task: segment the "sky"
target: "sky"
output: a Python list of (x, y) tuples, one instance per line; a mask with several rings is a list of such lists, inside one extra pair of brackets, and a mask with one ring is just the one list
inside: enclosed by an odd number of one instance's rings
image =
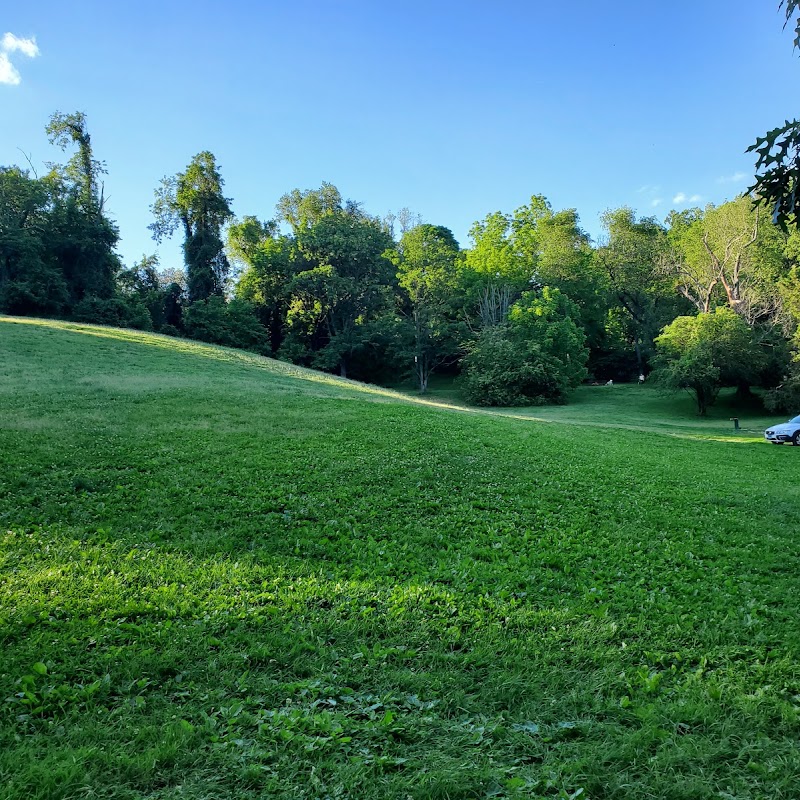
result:
[(210, 1), (142, 0), (132, 3), (32, 0), (27, 3), (2, 3), (0, 18), (0, 165), (41, 165), (68, 157), (48, 144), (44, 129), (52, 112), (85, 111), (96, 157), (106, 162), (106, 207), (121, 229), (120, 252), (126, 265), (157, 251), (165, 268), (181, 266), (179, 240), (156, 247), (148, 230), (153, 192), (161, 177), (183, 170), (196, 153), (210, 149), (217, 158), (235, 214), (272, 218), (279, 197), (294, 188), (309, 189), (329, 181), (375, 216), (408, 207), (428, 222), (449, 227), (466, 247), (471, 223), (497, 210), (510, 211), (543, 193), (555, 208), (577, 208), (586, 231), (601, 237), (600, 214), (622, 204), (663, 220), (669, 210), (731, 199), (747, 187), (754, 159), (743, 151), (760, 134), (799, 113), (800, 64), (774, 0), (575, 0), (569, 3), (490, 0), (378, 2), (374, 0)]

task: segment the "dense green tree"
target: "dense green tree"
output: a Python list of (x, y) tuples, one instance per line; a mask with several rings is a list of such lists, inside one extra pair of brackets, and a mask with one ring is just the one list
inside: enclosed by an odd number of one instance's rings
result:
[(268, 337), (265, 330), (257, 318), (253, 305), (246, 301), (235, 298), (228, 302), (218, 295), (207, 299), (194, 302), (185, 309), (183, 316), (183, 327), (188, 337), (216, 344), (249, 350), (259, 353), (269, 353)]
[(162, 273), (158, 269), (159, 263), (157, 255), (145, 256), (131, 268), (122, 270), (118, 277), (119, 292), (123, 298), (135, 298), (147, 309), (151, 319), (153, 328), (158, 331), (178, 332), (181, 326), (183, 291), (182, 287), (174, 281), (174, 275)]
[(675, 281), (677, 290), (701, 313), (706, 313), (721, 305), (726, 305), (740, 315), (751, 326), (777, 318), (780, 312), (781, 299), (778, 283), (786, 269), (786, 236), (753, 208), (749, 198), (743, 197), (716, 207), (710, 205), (703, 211), (670, 215), (668, 238), (672, 247), (664, 263)]
[(50, 141), (65, 151), (70, 145), (76, 146), (76, 152), (64, 167), (54, 166), (49, 179), (53, 188), (53, 204), (49, 219), (49, 227), (44, 237), (48, 248), (59, 265), (68, 288), (71, 306), (85, 297), (111, 298), (116, 291), (115, 278), (122, 265), (115, 251), (119, 236), (118, 227), (105, 215), (103, 190), (100, 177), (106, 171), (103, 163), (95, 159), (85, 117), (81, 112), (66, 114), (56, 112), (51, 118), (46, 130)]
[(292, 298), (289, 311), (289, 322), (292, 333), (292, 346), (296, 347), (302, 339), (314, 353), (313, 363), (320, 368), (339, 371), (342, 376), (347, 376), (349, 362), (367, 342), (366, 335), (369, 329), (366, 325), (389, 306), (395, 281), (393, 265), (386, 255), (393, 243), (380, 221), (363, 213), (355, 203), (349, 202), (343, 206), (332, 206), (314, 217), (300, 215), (306, 222), (297, 229), (296, 240), (299, 267), (289, 287)]
[(628, 330), (627, 335), (634, 349), (636, 371), (642, 372), (653, 349), (653, 342), (660, 328), (675, 316), (675, 304), (669, 280), (664, 276), (661, 266), (665, 243), (665, 230), (654, 218), (648, 217), (638, 219), (631, 208), (621, 208), (603, 213), (602, 221), (606, 234), (604, 243), (595, 251), (595, 262), (604, 275), (612, 299), (625, 314)]
[(234, 260), (245, 265), (237, 283), (235, 293), (237, 297), (252, 303), (260, 320), (268, 330), (272, 352), (277, 353), (281, 348), (286, 332), (287, 319), (291, 302), (290, 284), (296, 272), (300, 258), (294, 238), (277, 234), (277, 225), (273, 221), (263, 222), (251, 216), (229, 226), (228, 234), (228, 250)]
[(666, 327), (656, 340), (658, 351), (656, 378), (661, 384), (671, 388), (689, 390), (695, 397), (699, 413), (704, 416), (723, 386), (736, 386), (743, 382), (749, 384), (757, 381), (762, 366), (762, 353), (754, 339), (753, 332), (736, 312), (725, 306), (708, 313), (678, 317)]
[(212, 152), (204, 151), (194, 157), (185, 171), (173, 177), (165, 177), (156, 191), (156, 199), (151, 208), (156, 220), (149, 226), (156, 241), (172, 235), (179, 226), (185, 235), (183, 244), (189, 302), (206, 299), (212, 296), (223, 294), (230, 267), (224, 248), (222, 233), (223, 227), (233, 216), (230, 206), (230, 199), (222, 195), (224, 183)]
[(462, 278), (469, 302), (470, 310), (474, 309), (477, 321), (472, 327), (483, 329), (504, 323), (511, 305), (523, 290), (530, 287), (533, 280), (535, 267), (528, 253), (521, 249), (516, 242), (511, 215), (500, 212), (494, 212), (472, 226), (470, 230), (471, 248), (466, 251)]
[(545, 197), (533, 194), (529, 203), (518, 208), (511, 214), (496, 212), (473, 226), (471, 233), (473, 247), (466, 253), (463, 280), (468, 293), (468, 308), (476, 310), (474, 328), (503, 323), (513, 302), (526, 290), (547, 285), (561, 290), (577, 304), (581, 314), (576, 318), (582, 324), (591, 346), (598, 349), (606, 344), (604, 325), (607, 289), (604, 275), (595, 264), (588, 235), (582, 230), (577, 212), (572, 208), (555, 212)]
[(52, 115), (46, 128), (49, 141), (63, 150), (73, 144), (78, 149), (65, 166), (54, 165), (54, 171), (62, 177), (64, 181), (74, 187), (84, 210), (102, 210), (104, 204), (100, 176), (106, 172), (104, 163), (95, 159), (91, 143), (91, 138), (87, 128), (86, 116), (82, 111), (69, 114), (57, 112)]
[(504, 406), (540, 404), (546, 402), (565, 402), (569, 394), (586, 376), (588, 353), (585, 343), (585, 335), (579, 324), (579, 311), (576, 305), (557, 289), (543, 287), (540, 292), (527, 292), (510, 308), (507, 323), (484, 328), (466, 359), (463, 385), (467, 397), (476, 404)]
[(401, 308), (406, 312), (412, 328), (412, 346), (409, 356), (413, 358), (413, 372), (420, 391), (425, 393), (431, 375), (437, 368), (458, 358), (463, 337), (463, 324), (459, 321), (454, 307), (458, 291), (458, 263), (460, 256), (459, 246), (451, 231), (445, 227), (421, 224), (404, 233), (397, 248), (390, 256), (397, 269), (398, 281), (407, 298), (407, 303), (401, 303)]
[(29, 173), (16, 167), (1, 167), (0, 172), (0, 309), (14, 314), (58, 314), (68, 305), (69, 295), (63, 272), (48, 250), (46, 234), (50, 226), (49, 216), (52, 209), (52, 181), (32, 178)]

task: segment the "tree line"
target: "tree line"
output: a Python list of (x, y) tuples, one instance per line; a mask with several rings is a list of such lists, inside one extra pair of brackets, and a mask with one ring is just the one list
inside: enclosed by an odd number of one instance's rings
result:
[(768, 214), (748, 195), (720, 205), (672, 212), (663, 223), (624, 207), (605, 212), (601, 241), (592, 243), (574, 209), (557, 210), (540, 194), (515, 211), (496, 211), (471, 226), (469, 247), (461, 247), (447, 227), (426, 222), (406, 209), (379, 218), (329, 184), (283, 194), (272, 218), (235, 217), (214, 155), (206, 151), (195, 156), (184, 171), (162, 180), (155, 193), (151, 231), (156, 242), (178, 234), (183, 240), (184, 269), (163, 270), (154, 255), (125, 267), (116, 252), (120, 232), (105, 210), (102, 178), (106, 167), (95, 158), (85, 115), (55, 113), (45, 130), (51, 142), (73, 152), (67, 163), (50, 165), (44, 177), (20, 166), (0, 167), (0, 310), (10, 314), (52, 316), (156, 331), (240, 348), (370, 382), (395, 383), (411, 378), (424, 393), (433, 374), (459, 375), (466, 398), (481, 405), (511, 405), (564, 401), (581, 381), (629, 380), (643, 374), (693, 393), (703, 414), (723, 386), (734, 386), (744, 395), (761, 386), (770, 408), (795, 411), (800, 402), (800, 376), (794, 356), (800, 346), (800, 238), (793, 220)]

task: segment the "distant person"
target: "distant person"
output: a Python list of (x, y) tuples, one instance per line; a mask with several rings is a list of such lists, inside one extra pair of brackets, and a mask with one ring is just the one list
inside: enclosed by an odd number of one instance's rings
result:
[(611, 379), (609, 379), (606, 383), (605, 385), (608, 386), (613, 386), (613, 380)]
[(645, 380), (645, 376), (644, 373), (640, 373), (639, 376), (638, 382), (640, 386), (641, 385), (644, 384)]

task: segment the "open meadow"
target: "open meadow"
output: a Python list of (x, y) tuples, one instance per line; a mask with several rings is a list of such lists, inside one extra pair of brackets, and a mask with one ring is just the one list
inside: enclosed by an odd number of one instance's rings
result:
[(0, 797), (4, 800), (271, 798), (617, 798), (790, 800), (800, 794), (800, 449), (765, 445), (760, 433), (771, 417), (742, 417), (743, 433), (734, 435), (725, 398), (706, 421), (695, 418), (690, 398), (636, 386), (581, 388), (573, 405), (493, 412), (459, 410), (447, 390), (433, 391), (430, 403), (233, 350), (134, 331), (0, 317)]

